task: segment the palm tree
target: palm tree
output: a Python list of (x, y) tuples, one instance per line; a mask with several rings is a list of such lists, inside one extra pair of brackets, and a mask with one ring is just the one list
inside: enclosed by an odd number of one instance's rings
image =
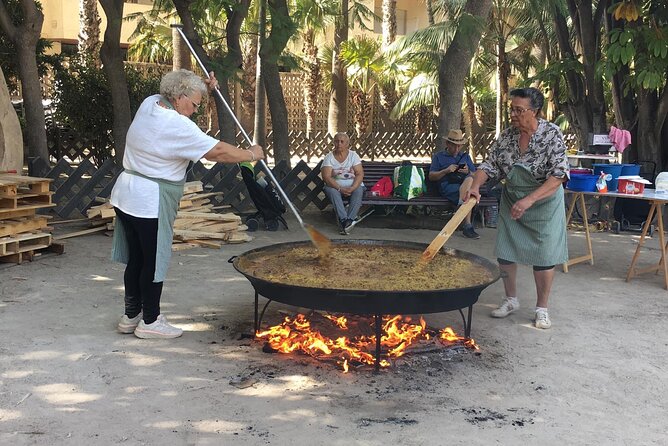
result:
[(321, 64), (316, 43), (316, 38), (325, 31), (326, 27), (333, 24), (339, 2), (335, 0), (297, 0), (293, 10), (292, 18), (300, 31), (298, 35), (303, 43), (302, 56), (304, 66), (304, 104), (307, 120), (306, 130), (307, 136), (311, 135), (317, 110), (317, 102), (322, 81)]
[(390, 118), (396, 120), (413, 109), (417, 109), (416, 118), (416, 132), (430, 132), (434, 115), (440, 104), (438, 86), (438, 69), (440, 61), (449, 45), (456, 30), (456, 23), (446, 19), (433, 25), (415, 32), (403, 38), (398, 39), (384, 54), (386, 64), (382, 77), (395, 79), (397, 88), (402, 94), (391, 111)]
[(332, 54), (331, 82), (332, 86), (328, 110), (328, 133), (333, 136), (336, 132), (346, 131), (347, 111), (347, 85), (345, 67), (341, 55), (341, 48), (344, 42), (348, 40), (349, 19), (348, 8), (348, 0), (340, 0), (340, 9), (335, 21), (334, 42)]
[[(397, 26), (396, 17), (396, 0), (382, 0), (382, 44), (381, 48), (384, 54), (396, 39)], [(398, 99), (394, 79), (390, 77), (385, 81), (380, 83), (380, 103), (382, 110), (381, 116), (385, 129), (391, 129), (394, 123), (388, 118)]]
[(383, 67), (383, 60), (380, 54), (380, 42), (366, 37), (358, 37), (347, 41), (342, 45), (341, 56), (347, 67), (348, 84), (351, 90), (351, 102), (353, 106), (356, 131), (358, 136), (368, 133), (370, 129), (373, 91), (377, 83), (378, 75)]
[(340, 0), (340, 8), (336, 16), (334, 38), (334, 44), (332, 48), (332, 55), (331, 84), (332, 86), (328, 111), (328, 131), (331, 136), (340, 131), (346, 131), (347, 121), (347, 96), (348, 92), (347, 88), (346, 71), (344, 63), (341, 57), (342, 46), (348, 39), (348, 35), (349, 25), (353, 25), (357, 24), (364, 29), (369, 29), (366, 22), (373, 18), (374, 14), (365, 5), (358, 1), (349, 2), (348, 0)]
[(100, 26), (101, 20), (98, 13), (97, 6), (97, 0), (80, 0), (79, 12), (80, 24), (80, 29), (78, 41), (78, 46), (79, 56), (84, 57), (89, 62), (99, 65), (99, 60), (97, 56), (100, 48)]

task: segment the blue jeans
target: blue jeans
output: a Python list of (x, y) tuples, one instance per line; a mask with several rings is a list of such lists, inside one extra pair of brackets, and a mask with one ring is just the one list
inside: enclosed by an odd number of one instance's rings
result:
[(338, 219), (341, 220), (349, 219), (353, 220), (356, 218), (362, 203), (365, 187), (361, 184), (352, 194), (349, 198), (349, 203), (347, 209), (344, 204), (342, 194), (336, 189), (328, 186), (324, 186), (324, 192), (334, 207)]

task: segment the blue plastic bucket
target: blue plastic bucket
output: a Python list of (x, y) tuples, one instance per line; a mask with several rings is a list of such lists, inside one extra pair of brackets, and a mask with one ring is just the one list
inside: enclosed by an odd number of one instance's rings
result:
[(582, 174), (571, 174), (566, 186), (569, 190), (587, 192), (591, 192), (596, 191), (596, 182), (599, 177), (598, 175)]
[(622, 169), (620, 177), (621, 176), (632, 176), (639, 175), (641, 166), (638, 164), (622, 164)]
[(617, 179), (621, 174), (624, 165), (620, 164), (593, 164), (594, 170), (594, 175), (599, 175), (602, 171), (612, 176), (612, 180), (607, 182), (608, 191), (612, 192), (616, 192), (618, 184)]

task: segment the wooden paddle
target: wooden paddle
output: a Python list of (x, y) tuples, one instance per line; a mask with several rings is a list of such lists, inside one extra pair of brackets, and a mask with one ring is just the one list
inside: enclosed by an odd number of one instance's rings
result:
[(428, 262), (434, 258), (437, 253), (455, 231), (461, 222), (465, 217), (473, 208), (478, 202), (475, 197), (470, 197), (468, 201), (461, 205), (457, 211), (425, 250), (422, 254), (420, 261), (423, 262)]

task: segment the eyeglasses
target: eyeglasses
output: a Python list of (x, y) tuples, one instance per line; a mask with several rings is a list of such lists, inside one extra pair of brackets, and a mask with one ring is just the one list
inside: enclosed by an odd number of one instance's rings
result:
[(185, 95), (184, 95), (192, 104), (196, 111), (199, 108), (200, 104), (201, 103), (197, 103), (190, 98), (189, 96)]
[(519, 115), (523, 113), (528, 110), (533, 110), (530, 108), (514, 107), (510, 106), (508, 110), (511, 115), (514, 114)]

